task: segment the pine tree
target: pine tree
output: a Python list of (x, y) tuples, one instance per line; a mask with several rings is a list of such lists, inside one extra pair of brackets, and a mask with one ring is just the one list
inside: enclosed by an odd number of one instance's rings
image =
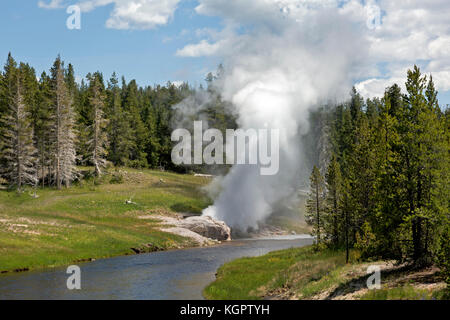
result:
[[(365, 109), (358, 93), (354, 89), (349, 104), (338, 105), (332, 113), (331, 138), (334, 153), (326, 174), (326, 215), (320, 215), (320, 208), (312, 192), (308, 204), (308, 219), (320, 232), (330, 236), (332, 245), (345, 243), (347, 263), (351, 247), (356, 246), (362, 254), (362, 258), (382, 258), (430, 263), (432, 256), (448, 275), (448, 227), (450, 219), (448, 207), (449, 190), (448, 186), (449, 148), (449, 112), (440, 110), (437, 94), (432, 77), (423, 76), (418, 68), (414, 67), (408, 74), (406, 85), (407, 94), (403, 95), (398, 85), (387, 88), (384, 98), (368, 100)], [(338, 170), (343, 174), (336, 180), (341, 180), (339, 196), (335, 197), (335, 174)], [(341, 216), (337, 227), (334, 218)]]
[[(4, 67), (4, 71), (1, 77), (0, 88), (0, 119), (6, 117), (11, 105), (14, 94), (13, 90), (15, 82), (15, 75), (17, 71), (17, 63), (9, 52), (6, 63)], [(0, 168), (6, 168), (8, 160), (7, 162), (6, 156), (3, 151), (6, 146), (3, 144), (5, 143), (4, 139), (0, 139)], [(6, 133), (5, 130), (6, 128), (3, 124), (0, 128), (0, 136), (4, 137)], [(0, 169), (0, 176), (2, 173)]]
[(438, 93), (435, 88), (435, 87), (432, 75), (430, 75), (430, 77), (425, 93), (426, 98), (428, 106), (430, 110), (438, 112), (439, 115), (441, 112), (439, 108), (439, 105), (437, 97)]
[(148, 132), (148, 140), (146, 149), (147, 159), (150, 166), (154, 168), (158, 167), (160, 163), (160, 149), (161, 151), (160, 137), (158, 136), (157, 119), (156, 109), (151, 106), (149, 108), (148, 114), (146, 117), (146, 125)]
[(2, 119), (2, 124), (5, 128), (3, 132), (3, 148), (2, 153), (7, 161), (6, 163), (4, 175), (12, 185), (16, 186), (18, 191), (21, 191), (23, 186), (27, 184), (34, 185), (37, 183), (36, 170), (36, 150), (33, 143), (33, 129), (31, 125), (30, 116), (25, 103), (23, 86), (23, 76), (19, 70), (15, 70), (14, 74), (15, 80), (15, 85), (7, 89), (14, 94), (9, 100), (9, 109)]
[(67, 89), (69, 93), (71, 99), (74, 103), (77, 99), (77, 84), (75, 78), (75, 73), (74, 68), (72, 64), (68, 64), (68, 66), (66, 70), (65, 71), (65, 78)]
[(109, 144), (108, 159), (115, 165), (123, 166), (127, 164), (130, 158), (131, 149), (133, 145), (133, 139), (131, 127), (128, 121), (129, 117), (122, 107), (121, 94), (121, 90), (118, 86), (118, 82), (115, 72), (109, 81), (108, 92), (108, 107), (109, 121), (107, 129)]
[(403, 102), (404, 100), (401, 91), (400, 87), (396, 84), (394, 84), (386, 90), (386, 99), (388, 99), (390, 104), (389, 113), (391, 116), (396, 117), (401, 115), (404, 105), (403, 107)]
[(402, 215), (403, 226), (406, 232), (400, 233), (406, 235), (409, 230), (412, 247), (403, 249), (408, 253), (412, 251), (411, 258), (419, 264), (427, 261), (430, 253), (429, 244), (435, 240), (432, 234), (440, 220), (439, 199), (435, 195), (439, 188), (442, 174), (444, 169), (445, 149), (444, 129), (440, 120), (440, 112), (435, 98), (437, 94), (434, 89), (434, 85), (431, 81), (427, 83), (427, 77), (421, 74), (420, 70), (416, 65), (413, 70), (409, 70), (406, 85), (407, 93), (404, 97), (403, 108), (397, 110), (398, 130), (401, 143), (398, 148), (399, 164), (396, 168), (398, 182), (396, 189), (401, 191), (399, 204), (399, 208), (404, 208)]
[(51, 71), (52, 75), (53, 103), (53, 132), (52, 143), (53, 141), (52, 151), (54, 159), (54, 178), (57, 188), (60, 190), (63, 182), (67, 188), (77, 175), (76, 162), (76, 158), (75, 143), (76, 139), (75, 132), (75, 118), (71, 98), (65, 80), (63, 64), (59, 56), (55, 61), (54, 65)]
[(395, 236), (402, 221), (402, 216), (405, 209), (401, 207), (401, 197), (398, 190), (398, 169), (401, 165), (398, 151), (400, 144), (399, 134), (397, 129), (398, 125), (398, 121), (394, 114), (397, 114), (401, 108), (399, 100), (394, 111), (392, 109), (392, 88), (388, 88), (380, 108), (380, 112), (374, 134), (375, 167), (377, 171), (374, 196), (374, 212), (371, 217), (371, 228), (375, 232), (377, 239), (377, 248), (372, 248), (373, 252), (379, 253), (387, 258), (399, 258), (397, 247), (395, 241)]
[(352, 220), (352, 215), (354, 208), (355, 203), (353, 198), (351, 194), (352, 192), (349, 180), (345, 179), (343, 181), (342, 204), (342, 210), (344, 218), (343, 221), (343, 233), (345, 245), (346, 255), (346, 263), (349, 263), (349, 255), (351, 244), (351, 238), (350, 238), (353, 228)]
[(137, 167), (144, 167), (148, 166), (146, 157), (145, 148), (147, 142), (148, 136), (145, 126), (142, 120), (139, 99), (139, 93), (137, 85), (135, 80), (132, 80), (126, 87), (126, 96), (123, 109), (126, 111), (128, 118), (133, 134), (134, 138), (133, 145), (131, 149), (130, 157), (132, 166)]
[(307, 201), (307, 208), (306, 217), (309, 224), (313, 226), (313, 234), (316, 236), (317, 244), (320, 244), (322, 240), (321, 237), (323, 226), (324, 200), (324, 180), (318, 168), (314, 166), (310, 179), (310, 190), (309, 197)]
[(88, 142), (88, 149), (90, 153), (91, 161), (95, 168), (95, 175), (99, 177), (102, 173), (102, 169), (106, 166), (106, 157), (107, 153), (106, 149), (107, 145), (107, 136), (106, 131), (107, 121), (104, 114), (106, 96), (104, 92), (104, 84), (101, 75), (97, 72), (89, 77), (90, 82), (89, 91), (89, 100), (92, 110), (91, 112), (92, 116), (89, 131), (90, 140)]
[(335, 155), (333, 154), (327, 170), (326, 177), (326, 187), (327, 191), (326, 206), (326, 218), (326, 233), (331, 235), (332, 242), (335, 247), (339, 246), (340, 242), (340, 238), (341, 226), (343, 218), (342, 213), (341, 207), (342, 189), (342, 179), (340, 166)]
[(365, 221), (369, 221), (374, 211), (375, 205), (375, 187), (377, 179), (376, 156), (373, 135), (373, 131), (370, 129), (368, 120), (365, 115), (361, 115), (358, 120), (354, 132), (355, 142), (352, 149), (349, 162), (349, 176), (352, 188), (352, 195), (355, 199), (356, 206), (354, 208), (354, 221), (355, 225), (354, 232), (356, 237), (356, 232), (361, 228)]
[(430, 76), (426, 89), (424, 93), (426, 100), (426, 107), (420, 118), (420, 124), (424, 127), (421, 142), (422, 149), (420, 149), (419, 160), (423, 164), (422, 171), (423, 181), (422, 185), (424, 201), (421, 211), (423, 222), (423, 254), (424, 258), (429, 260), (432, 253), (432, 247), (436, 245), (437, 238), (443, 229), (442, 226), (448, 223), (448, 205), (449, 193), (447, 184), (448, 182), (448, 146), (446, 138), (445, 126), (442, 120), (442, 115), (437, 98), (438, 93), (435, 88), (432, 76)]
[[(83, 78), (78, 91), (78, 103), (75, 105), (76, 121), (77, 139), (76, 144), (77, 160), (79, 164), (83, 165), (87, 165), (91, 161), (90, 152), (86, 147), (90, 138), (89, 135), (89, 128), (92, 124), (92, 112), (89, 100), (89, 88)], [(88, 73), (87, 78), (91, 75)]]
[(353, 87), (351, 92), (350, 111), (352, 122), (355, 125), (362, 112), (364, 104), (364, 100), (363, 99), (357, 91), (355, 87)]
[[(52, 131), (52, 101), (51, 78), (44, 72), (40, 76), (39, 89), (36, 107), (33, 113), (33, 122), (35, 137), (35, 143), (38, 150), (38, 156), (39, 160), (38, 165), (38, 169), (40, 173), (42, 187), (44, 187), (46, 182), (46, 177), (50, 178), (52, 159), (51, 151)], [(48, 184), (52, 183), (48, 180)]]
[[(3, 130), (4, 132), (4, 126), (0, 126), (0, 168), (4, 168), (6, 164), (6, 159), (3, 154), (4, 144), (2, 137), (4, 135)], [(6, 111), (7, 109), (4, 104), (2, 100), (0, 100), (0, 122), (6, 115)], [(4, 96), (3, 95), (2, 92), (3, 90), (2, 85), (4, 81), (3, 74), (4, 73), (0, 73), (0, 97)], [(2, 177), (2, 170), (0, 170), (0, 180)]]
[(425, 111), (426, 105), (426, 101), (423, 94), (426, 84), (426, 77), (422, 75), (418, 67), (415, 65), (413, 70), (408, 70), (408, 76), (406, 86), (408, 94), (405, 99), (406, 103), (405, 115), (402, 120), (402, 125), (404, 129), (402, 139), (404, 142), (403, 154), (405, 166), (406, 186), (406, 199), (409, 205), (409, 210), (407, 218), (411, 225), (413, 245), (413, 259), (417, 262), (421, 257), (423, 252), (422, 237), (422, 218), (419, 213), (424, 201), (423, 194), (423, 163), (420, 162), (419, 156), (420, 150), (423, 146), (421, 142), (424, 130), (420, 123), (421, 114)]

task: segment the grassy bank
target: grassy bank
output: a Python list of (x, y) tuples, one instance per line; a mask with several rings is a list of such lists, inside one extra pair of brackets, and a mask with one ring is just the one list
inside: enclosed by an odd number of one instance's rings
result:
[[(102, 184), (98, 185), (92, 180), (84, 181), (79, 185), (59, 191), (54, 189), (37, 190), (38, 199), (32, 196), (31, 191), (20, 194), (14, 191), (0, 190), (0, 272), (69, 264), (73, 262), (134, 253), (130, 248), (142, 248), (150, 251), (160, 249), (173, 248), (190, 245), (185, 238), (159, 231), (157, 221), (151, 219), (151, 214), (163, 214), (173, 212), (199, 212), (209, 204), (208, 200), (199, 189), (209, 181), (205, 178), (146, 170), (121, 169), (121, 183), (110, 183), (112, 177), (106, 177)], [(130, 198), (132, 203), (125, 204)]]
[[(444, 298), (445, 290), (445, 284), (439, 274), (439, 270), (432, 268), (421, 270), (413, 270), (406, 266), (396, 266), (389, 262), (382, 261), (367, 263), (354, 262), (346, 265), (344, 252), (328, 250), (317, 252), (311, 247), (305, 247), (274, 252), (260, 257), (238, 259), (224, 265), (218, 270), (217, 279), (204, 290), (205, 297), (209, 299), (325, 299), (438, 299)], [(369, 265), (377, 265), (381, 267), (382, 289), (369, 291), (366, 286), (367, 276), (366, 272)], [(352, 261), (357, 261), (357, 252), (352, 252)]]

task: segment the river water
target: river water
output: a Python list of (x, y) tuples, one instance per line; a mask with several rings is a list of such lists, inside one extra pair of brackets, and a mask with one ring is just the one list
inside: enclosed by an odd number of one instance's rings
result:
[(249, 240), (237, 240), (212, 247), (185, 249), (130, 256), (125, 256), (99, 260), (79, 265), (81, 269), (81, 290), (68, 290), (66, 284), (67, 279), (70, 275), (66, 274), (66, 268), (58, 268), (41, 271), (36, 271), (14, 274), (0, 275), (0, 300), (5, 299), (148, 299), (152, 300), (163, 299), (177, 300), (181, 299), (192, 300), (203, 299), (201, 290), (214, 280), (216, 271), (222, 264), (237, 258), (263, 255), (271, 251), (303, 246), (312, 244), (313, 240), (306, 236), (289, 236), (269, 239)]

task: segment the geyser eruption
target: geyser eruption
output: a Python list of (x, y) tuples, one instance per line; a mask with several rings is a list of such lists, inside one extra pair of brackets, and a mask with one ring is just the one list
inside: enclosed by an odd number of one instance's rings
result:
[[(227, 27), (222, 39), (217, 42), (225, 67), (225, 72), (218, 84), (224, 99), (231, 102), (238, 112), (238, 125), (243, 129), (258, 129), (267, 128), (280, 130), (279, 150), (280, 158), (280, 168), (278, 174), (271, 176), (261, 176), (258, 165), (235, 165), (221, 183), (222, 191), (212, 206), (205, 210), (204, 214), (225, 222), (231, 227), (245, 232), (249, 227), (257, 229), (259, 223), (268, 218), (275, 208), (291, 197), (296, 195), (298, 186), (306, 172), (301, 172), (302, 162), (302, 149), (300, 136), (308, 131), (308, 112), (312, 108), (330, 100), (340, 99), (349, 93), (354, 69), (363, 56), (362, 52), (365, 45), (352, 27), (353, 22), (336, 8), (319, 8), (304, 10), (300, 6), (283, 8), (278, 1), (273, 2), (265, 1), (272, 4), (274, 11), (249, 22), (247, 32), (232, 32)], [(246, 25), (233, 17), (224, 17), (232, 27)], [(214, 5), (207, 2), (200, 9), (214, 15)], [(193, 45), (182, 50), (193, 50), (197, 48)]]

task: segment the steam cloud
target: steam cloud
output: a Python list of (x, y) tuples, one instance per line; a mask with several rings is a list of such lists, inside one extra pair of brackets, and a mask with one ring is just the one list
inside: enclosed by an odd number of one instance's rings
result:
[[(224, 59), (225, 73), (217, 85), (224, 99), (231, 102), (238, 114), (238, 123), (240, 128), (246, 129), (255, 128), (280, 129), (280, 172), (274, 176), (261, 176), (259, 166), (235, 165), (226, 177), (220, 181), (222, 191), (216, 199), (214, 205), (205, 210), (204, 214), (224, 221), (233, 228), (245, 231), (250, 227), (257, 229), (259, 224), (269, 217), (279, 206), (295, 197), (298, 187), (306, 173), (301, 171), (303, 160), (300, 136), (309, 130), (308, 117), (309, 110), (330, 100), (340, 100), (347, 96), (350, 90), (353, 78), (358, 76), (365, 54), (364, 50), (367, 46), (362, 35), (358, 32), (354, 21), (336, 8), (320, 7), (308, 10), (307, 14), (297, 7), (298, 11), (277, 5), (273, 13), (266, 12), (267, 20), (261, 17), (247, 25), (245, 31), (231, 31), (236, 25), (243, 26), (235, 21), (227, 19), (229, 25), (215, 44), (205, 47), (205, 41), (184, 48), (178, 53), (188, 55), (212, 49)], [(199, 10), (207, 10), (209, 1), (204, 1), (206, 5), (201, 6)], [(215, 8), (209, 8), (211, 15)]]

